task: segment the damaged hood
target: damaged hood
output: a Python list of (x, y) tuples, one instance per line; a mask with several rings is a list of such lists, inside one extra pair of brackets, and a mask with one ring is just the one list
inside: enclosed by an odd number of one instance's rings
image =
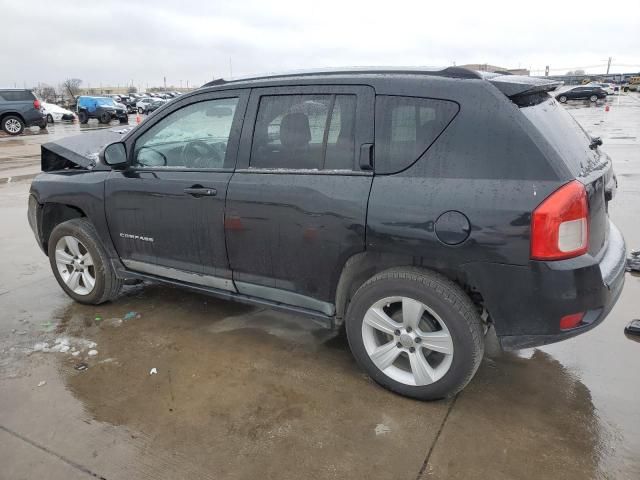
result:
[(93, 131), (43, 144), (41, 148), (41, 171), (51, 171), (69, 169), (81, 169), (92, 170), (98, 168), (99, 154), (105, 146), (120, 140), (135, 127), (126, 127)]

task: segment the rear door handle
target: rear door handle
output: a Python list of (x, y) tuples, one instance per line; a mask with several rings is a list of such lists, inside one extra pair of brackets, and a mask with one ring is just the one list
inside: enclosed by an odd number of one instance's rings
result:
[(208, 196), (216, 196), (218, 191), (214, 188), (198, 186), (192, 186), (194, 187), (185, 188), (184, 193), (195, 197)]

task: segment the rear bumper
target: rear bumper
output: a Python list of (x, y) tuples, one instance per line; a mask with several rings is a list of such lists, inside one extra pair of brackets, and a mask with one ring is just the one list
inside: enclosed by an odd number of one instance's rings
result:
[[(607, 243), (596, 256), (587, 254), (573, 259), (551, 262), (530, 261), (528, 267), (502, 264), (470, 264), (465, 266), (469, 277), (478, 288), (483, 297), (502, 347), (507, 350), (539, 346), (556, 342), (578, 335), (592, 329), (601, 323), (616, 303), (624, 285), (626, 250), (624, 240), (618, 229), (610, 222), (609, 237)], [(577, 313), (585, 313), (582, 322), (575, 328), (564, 331), (559, 326), (561, 317)]]

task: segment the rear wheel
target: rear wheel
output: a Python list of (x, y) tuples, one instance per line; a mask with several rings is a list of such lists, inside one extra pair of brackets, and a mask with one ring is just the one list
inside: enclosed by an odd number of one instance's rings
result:
[(593, 103), (597, 101), (598, 99), (597, 95), (593, 95), (591, 96), (590, 96), (589, 100)]
[(53, 116), (50, 114), (48, 114), (47, 117), (47, 123), (49, 123), (53, 124), (54, 122)]
[(117, 278), (93, 225), (86, 218), (77, 218), (62, 223), (55, 227), (49, 238), (48, 245), (48, 254), (52, 270), (59, 284), (66, 293), (77, 302), (97, 305), (116, 297), (122, 285), (122, 281)]
[(567, 97), (563, 95), (558, 98), (560, 99), (558, 99), (560, 103), (566, 103), (567, 101)]
[(8, 115), (2, 119), (2, 128), (7, 134), (12, 135), (18, 135), (22, 133), (25, 128), (25, 124), (21, 118), (17, 116), (13, 115)]
[(438, 274), (423, 270), (406, 268), (388, 270), (373, 277), (356, 292), (349, 306), (346, 321), (347, 335), (351, 349), (359, 365), (379, 384), (402, 395), (424, 400), (432, 400), (455, 395), (470, 381), (479, 366), (484, 350), (482, 322), (472, 302), (459, 286)]

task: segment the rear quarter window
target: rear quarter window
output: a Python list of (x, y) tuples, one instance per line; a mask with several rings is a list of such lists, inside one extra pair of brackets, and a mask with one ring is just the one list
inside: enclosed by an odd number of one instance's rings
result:
[(0, 97), (6, 101), (28, 101), (36, 99), (31, 91), (19, 90), (15, 91), (0, 91)]
[(376, 96), (375, 128), (375, 171), (382, 174), (395, 173), (407, 168), (423, 155), (445, 129), (453, 119), (459, 110), (458, 104), (451, 101), (413, 97), (391, 96)]

